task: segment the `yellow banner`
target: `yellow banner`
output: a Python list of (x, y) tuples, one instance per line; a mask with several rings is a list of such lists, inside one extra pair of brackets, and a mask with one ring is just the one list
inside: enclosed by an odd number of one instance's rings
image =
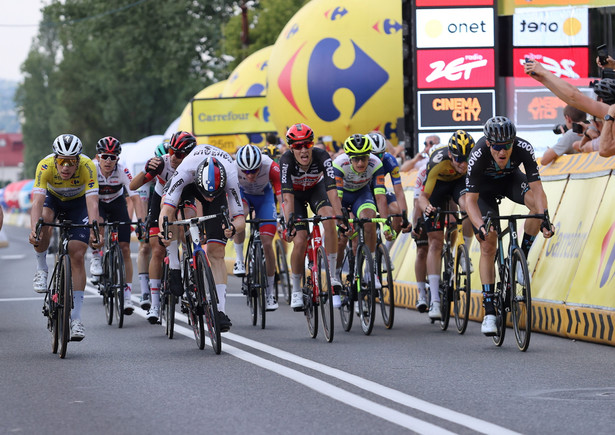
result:
[(195, 136), (260, 133), (277, 130), (270, 119), (266, 97), (243, 97), (238, 98), (192, 99), (192, 131)]

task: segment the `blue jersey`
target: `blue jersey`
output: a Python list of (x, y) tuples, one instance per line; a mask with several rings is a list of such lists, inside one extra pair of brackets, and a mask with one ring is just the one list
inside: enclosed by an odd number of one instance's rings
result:
[(399, 167), (397, 160), (394, 156), (387, 152), (385, 152), (381, 160), (382, 161), (383, 167), (385, 174), (389, 174), (393, 185), (401, 184), (401, 179)]

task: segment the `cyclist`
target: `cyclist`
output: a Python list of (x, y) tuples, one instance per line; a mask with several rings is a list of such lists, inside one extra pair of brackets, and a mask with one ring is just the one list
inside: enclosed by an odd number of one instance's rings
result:
[[(236, 162), (238, 177), (243, 203), (244, 215), (249, 216), (250, 207), (254, 209), (256, 218), (263, 219), (275, 220), (277, 216), (274, 195), (278, 198), (278, 202), (281, 203), (281, 190), (279, 165), (266, 155), (262, 155), (259, 148), (251, 144), (247, 144), (239, 149), (236, 154)], [(273, 241), (276, 231), (276, 223), (260, 223), (260, 233), (265, 257), (267, 280), (266, 299), (267, 311), (273, 311), (279, 307), (273, 293), (275, 276), (275, 254), (273, 248)], [(234, 268), (234, 274), (240, 276), (245, 275), (245, 268), (243, 254), (245, 235), (245, 230), (235, 234), (234, 243), (237, 259)]]
[[(353, 215), (363, 219), (377, 218), (377, 210), (383, 218), (388, 217), (386, 190), (384, 184), (385, 173), (382, 162), (372, 152), (372, 141), (368, 135), (355, 134), (347, 138), (343, 145), (344, 153), (335, 158), (333, 163), (338, 193), (341, 200), (342, 207), (349, 209)], [(364, 227), (366, 243), (374, 259), (377, 239), (376, 223), (367, 223)], [(347, 240), (346, 235), (340, 235), (338, 246), (338, 259), (335, 271), (336, 279), (341, 281), (341, 264)], [(388, 225), (384, 225), (384, 233), (387, 240), (392, 239), (393, 232)], [(336, 309), (341, 305), (340, 295), (336, 294), (333, 298), (333, 304)], [(381, 284), (375, 274), (375, 288), (381, 288)]]
[[(281, 178), (283, 202), (283, 211), (285, 222), (292, 225), (295, 217), (307, 217), (306, 203), (309, 203), (312, 211), (322, 216), (341, 215), (341, 203), (337, 193), (336, 183), (332, 161), (329, 155), (325, 150), (314, 148), (314, 131), (305, 124), (300, 123), (291, 126), (286, 133), (286, 139), (290, 149), (283, 154), (280, 160)], [(294, 241), (291, 256), (292, 285), (291, 306), (295, 311), (303, 311), (303, 298), (301, 280), (304, 270), (304, 260), (307, 247), (307, 223), (301, 221), (295, 225), (295, 231), (285, 233), (285, 241)], [(335, 270), (337, 259), (337, 240), (336, 229), (334, 220), (323, 221), (325, 237), (324, 243), (331, 272)], [(331, 283), (333, 287), (341, 287), (341, 281), (335, 276), (331, 276)], [(344, 222), (338, 221), (339, 225), (345, 228)]]
[(163, 199), (159, 221), (161, 226), (165, 215), (170, 222), (174, 220), (175, 210), (182, 194), (189, 193), (202, 203), (204, 215), (219, 213), (223, 206), (228, 206), (232, 224), (229, 228), (222, 228), (222, 217), (218, 220), (213, 219), (205, 221), (205, 230), (207, 237), (207, 252), (216, 285), (219, 301), (218, 306), (221, 332), (227, 332), (233, 324), (225, 313), (227, 279), (228, 280), (224, 258), (226, 242), (238, 232), (243, 232), (245, 228), (245, 222), (238, 178), (234, 161), (228, 153), (212, 145), (202, 144), (197, 146), (192, 152), (178, 167), (176, 172), (168, 183), (169, 187)]
[[(53, 222), (60, 213), (68, 220), (77, 223), (92, 222), (99, 219), (98, 200), (98, 182), (95, 165), (88, 157), (82, 154), (82, 143), (77, 136), (70, 134), (62, 134), (53, 141), (53, 153), (42, 159), (37, 166), (34, 185), (32, 193), (31, 226), (29, 241), (34, 247), (37, 264), (37, 271), (34, 277), (34, 290), (39, 293), (45, 293), (47, 289), (48, 268), (46, 258), (52, 227), (43, 227), (38, 242), (35, 238), (37, 221), (42, 217), (45, 222)], [(80, 341), (85, 337), (85, 331), (81, 318), (86, 278), (84, 262), (88, 241), (93, 248), (99, 248), (103, 243), (95, 244), (94, 231), (86, 228), (72, 228), (70, 232), (70, 240), (68, 244), (68, 251), (71, 262), (73, 293), (73, 308), (71, 312), (71, 341)]]
[[(159, 318), (160, 300), (160, 289), (162, 274), (162, 263), (167, 254), (169, 258), (169, 269), (170, 289), (172, 293), (179, 296), (183, 294), (177, 240), (171, 242), (168, 249), (162, 244), (159, 233), (158, 218), (161, 207), (161, 200), (166, 185), (171, 178), (182, 161), (196, 146), (196, 139), (188, 132), (176, 132), (171, 138), (168, 149), (169, 153), (154, 157), (148, 160), (145, 166), (145, 170), (136, 175), (130, 185), (131, 189), (136, 190), (144, 184), (156, 179), (154, 191), (150, 198), (149, 209), (147, 218), (149, 229), (151, 256), (149, 267), (149, 284), (151, 296), (151, 305), (146, 316), (147, 320), (152, 324), (156, 324)], [(185, 209), (186, 217), (194, 217), (196, 213), (194, 203), (194, 198), (184, 197), (188, 205)]]
[[(101, 218), (107, 221), (130, 221), (126, 200), (123, 193), (126, 191), (134, 206), (138, 219), (144, 220), (144, 211), (138, 193), (129, 189), (132, 176), (129, 170), (118, 160), (121, 152), (121, 144), (119, 140), (111, 136), (100, 138), (97, 144), (97, 158), (94, 162), (98, 173), (99, 193), (99, 211)], [(118, 238), (124, 260), (126, 279), (126, 286), (124, 290), (124, 314), (131, 315), (134, 309), (131, 299), (133, 270), (130, 247), (130, 225), (121, 225), (118, 230)], [(91, 276), (99, 276), (103, 274), (100, 250), (93, 250), (90, 270)], [(136, 229), (141, 234), (142, 227)]]
[(281, 154), (279, 149), (277, 145), (273, 144), (268, 144), (262, 148), (262, 154), (268, 157), (272, 160), (277, 164), (279, 160)]
[[(447, 215), (441, 215), (438, 221), (434, 221), (432, 214), (438, 208), (447, 208), (451, 197), (465, 212), (465, 177), (468, 165), (468, 158), (475, 143), (472, 137), (465, 130), (458, 130), (451, 136), (447, 147), (443, 147), (433, 151), (427, 164), (424, 183), (417, 202), (418, 209), (423, 211), (425, 218), (425, 226), (427, 230), (428, 248), (426, 266), (428, 279), (431, 295), (431, 302), (429, 310), (429, 317), (436, 320), (441, 318), (439, 288), (442, 262), (441, 258), (443, 246), (445, 221)], [(472, 233), (471, 226), (467, 223), (465, 232), (467, 241), (471, 241)]]
[[(385, 177), (388, 173), (394, 190), (387, 189), (386, 196), (389, 214), (403, 214), (402, 218), (393, 218), (392, 225), (392, 229), (398, 234), (402, 228), (404, 232), (409, 232), (411, 228), (407, 215), (407, 205), (401, 180), (399, 165), (396, 158), (393, 155), (386, 151), (387, 145), (385, 137), (380, 132), (373, 132), (368, 135), (372, 142), (372, 153), (378, 157), (382, 162)], [(386, 243), (389, 249), (392, 244), (392, 240)]]
[[(526, 219), (524, 226), (524, 235), (520, 245), (526, 257), (538, 232), (542, 231), (544, 237), (549, 239), (555, 232), (548, 219), (547, 200), (541, 181), (532, 145), (523, 139), (516, 136), (516, 127), (507, 117), (495, 116), (486, 122), (483, 129), (484, 137), (480, 139), (470, 154), (466, 182), (467, 191), (466, 198), (466, 208), (480, 246), (481, 255), (479, 268), (482, 285), (485, 314), (480, 331), (489, 336), (495, 335), (497, 331), (493, 300), (495, 281), (495, 271), (494, 260), (497, 248), (497, 234), (490, 228), (485, 228), (483, 217), (490, 211), (498, 213), (498, 199), (506, 197), (519, 204), (523, 204), (529, 208), (531, 214), (546, 213), (546, 218), (542, 221), (538, 219)], [(522, 163), (526, 172), (524, 173), (518, 168)], [(521, 283), (523, 278), (518, 278)]]

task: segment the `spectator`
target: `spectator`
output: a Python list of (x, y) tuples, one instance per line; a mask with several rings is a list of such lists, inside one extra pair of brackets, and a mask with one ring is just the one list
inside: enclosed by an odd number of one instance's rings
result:
[(546, 166), (555, 160), (560, 156), (564, 154), (574, 154), (578, 152), (573, 147), (573, 142), (580, 140), (580, 135), (573, 130), (572, 123), (581, 123), (586, 120), (588, 114), (570, 105), (567, 105), (564, 109), (564, 118), (567, 131), (563, 133), (555, 145), (547, 149), (541, 159), (541, 165)]
[(602, 130), (603, 124), (603, 119), (593, 116), (590, 124), (585, 130), (582, 138), (574, 143), (573, 144), (573, 148), (579, 152), (586, 153), (594, 152), (599, 150), (600, 135)]
[(3, 216), (4, 218), (3, 210), (2, 206), (0, 206), (0, 230), (2, 229), (3, 223)]
[(440, 140), (439, 136), (435, 135), (431, 135), (426, 138), (424, 144), (424, 148), (422, 152), (417, 154), (411, 159), (403, 163), (400, 168), (400, 172), (408, 172), (415, 168), (418, 168), (420, 162), (427, 162), (428, 157), (432, 147), (436, 145), (440, 144)]

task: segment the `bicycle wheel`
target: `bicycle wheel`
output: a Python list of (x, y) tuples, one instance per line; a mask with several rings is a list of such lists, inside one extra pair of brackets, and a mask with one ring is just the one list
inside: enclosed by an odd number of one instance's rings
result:
[(258, 276), (257, 264), (254, 258), (255, 254), (251, 243), (248, 248), (248, 263), (245, 277), (243, 278), (247, 291), (247, 301), (250, 311), (252, 325), (255, 326), (258, 320), (258, 293), (257, 284), (253, 279)]
[(376, 249), (376, 272), (382, 287), (377, 290), (383, 321), (386, 328), (391, 329), (394, 323), (395, 305), (395, 293), (391, 262), (389, 252), (384, 243), (378, 243)]
[(439, 292), (440, 298), (440, 326), (443, 331), (447, 330), (450, 319), (450, 313), (452, 286), (452, 276), (454, 264), (450, 250), (450, 241), (447, 237), (442, 252), (442, 265), (441, 267), (442, 273)]
[(261, 245), (255, 246), (255, 255), (256, 275), (252, 276), (256, 279), (256, 302), (260, 311), (260, 317), (261, 329), (265, 329), (266, 323), (266, 295), (267, 279), (265, 267), (265, 262), (263, 250)]
[(279, 238), (276, 242), (276, 262), (277, 266), (276, 293), (276, 297), (279, 302), (280, 299), (278, 293), (278, 286), (281, 291), (283, 298), (287, 305), (289, 305), (291, 300), (291, 290), (290, 275), (283, 242)]
[(506, 332), (507, 310), (506, 312), (503, 290), (508, 285), (509, 273), (508, 266), (505, 266), (504, 270), (500, 269), (499, 277), (500, 281), (496, 283), (496, 287), (494, 295), (494, 300), (493, 302), (495, 310), (497, 333), (492, 338), (496, 346), (501, 346), (504, 341)]
[(360, 284), (360, 289), (358, 292), (358, 302), (359, 314), (361, 322), (361, 327), (365, 335), (370, 335), (373, 329), (375, 313), (375, 296), (374, 263), (370, 252), (366, 245), (362, 244), (357, 250), (357, 273)]
[(350, 247), (346, 245), (342, 266), (342, 283), (341, 298), (340, 317), (343, 328), (347, 333), (351, 329), (353, 322), (354, 300), (356, 297), (356, 291), (353, 286), (354, 276), (354, 258)]
[(203, 251), (199, 250), (196, 255), (196, 266), (198, 271), (199, 279), (203, 282), (203, 306), (211, 343), (213, 349), (216, 354), (221, 354), (221, 332), (219, 324), (218, 297), (214, 279), (210, 266)]
[(304, 274), (302, 280), (303, 298), (305, 310), (303, 311), (306, 318), (309, 333), (311, 338), (316, 338), (318, 333), (318, 311), (313, 299), (313, 284), (312, 269), (308, 269)]
[(105, 251), (103, 258), (103, 263), (104, 273), (99, 279), (99, 285), (101, 285), (103, 289), (103, 299), (104, 303), (106, 320), (108, 325), (112, 325), (114, 316), (114, 298), (112, 286), (112, 269), (111, 265), (112, 261), (110, 251)]
[(57, 354), (59, 343), (59, 337), (57, 323), (57, 304), (58, 296), (59, 287), (58, 284), (59, 262), (56, 262), (50, 283), (49, 290), (45, 296), (43, 312), (48, 318), (48, 328), (52, 336), (52, 354)]
[[(163, 279), (161, 282), (161, 300), (160, 311), (161, 318), (165, 320), (165, 333), (169, 339), (172, 339), (174, 335), (175, 307), (176, 303), (176, 297), (170, 292), (169, 271), (169, 265), (165, 261), (163, 269)], [(189, 267), (189, 260), (184, 255), (184, 271), (187, 271), (186, 267)], [(187, 288), (186, 280), (188, 275), (186, 272), (183, 280), (184, 288)]]
[(58, 354), (60, 358), (65, 358), (67, 350), (67, 346), (70, 339), (70, 324), (72, 304), (73, 303), (72, 296), (71, 267), (69, 255), (65, 255), (61, 257), (60, 271), (59, 269), (57, 292), (58, 297), (57, 312), (57, 324), (59, 344)]
[(460, 244), (457, 249), (457, 253), (455, 261), (455, 270), (453, 294), (453, 308), (457, 330), (459, 334), (463, 334), (466, 330), (469, 318), (471, 299), (471, 284), (470, 261), (468, 250), (465, 244)]
[[(530, 281), (529, 272), (525, 256), (520, 248), (514, 248), (512, 255), (512, 266), (511, 287), (510, 302), (511, 320), (515, 334), (517, 345), (520, 351), (526, 351), (529, 346), (531, 334), (532, 322), (531, 297)], [(517, 280), (519, 273), (522, 277), (521, 283)]]
[(196, 261), (191, 270), (195, 277), (194, 282), (187, 293), (190, 308), (189, 310), (189, 314), (196, 342), (199, 349), (204, 349), (205, 345), (204, 323), (203, 316), (204, 312), (203, 308), (203, 304), (205, 296), (205, 283), (203, 266), (204, 262), (204, 253), (200, 251), (196, 255)]
[(124, 296), (125, 276), (123, 256), (118, 244), (112, 247), (112, 283), (115, 311), (115, 320), (116, 318), (118, 328), (122, 328), (124, 319)]
[(317, 287), (318, 301), (321, 311), (323, 332), (327, 342), (332, 342), (334, 335), (334, 329), (333, 308), (331, 280), (328, 260), (325, 249), (322, 245), (317, 251), (317, 264), (318, 278)]

